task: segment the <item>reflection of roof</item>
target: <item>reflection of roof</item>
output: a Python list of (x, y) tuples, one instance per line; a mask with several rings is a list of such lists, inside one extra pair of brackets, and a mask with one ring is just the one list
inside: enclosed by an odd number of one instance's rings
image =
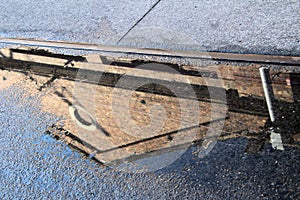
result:
[[(77, 146), (90, 153), (96, 153), (94, 157), (103, 162), (110, 162), (126, 158), (135, 158), (168, 150), (184, 148), (194, 142), (216, 137), (221, 134), (225, 135), (237, 133), (247, 130), (248, 134), (259, 134), (263, 131), (267, 121), (268, 115), (258, 70), (261, 64), (236, 61), (220, 61), (202, 68), (198, 66), (159, 65), (162, 67), (169, 68), (176, 71), (161, 70), (156, 67), (152, 69), (147, 62), (139, 61), (138, 65), (148, 64), (146, 69), (139, 68), (135, 60), (106, 58), (110, 63), (102, 63), (101, 59), (88, 63), (83, 56), (72, 60), (72, 56), (57, 55), (53, 54), (41, 55), (40, 52), (29, 51), (21, 49), (2, 50), (2, 64), (13, 70), (30, 71), (30, 78), (43, 93), (42, 100), (45, 110), (56, 115), (62, 115), (66, 119), (63, 129), (74, 135), (69, 142), (77, 140)], [(293, 88), (286, 86), (284, 81), (289, 74), (280, 74), (276, 71), (270, 72), (275, 74), (272, 84), (277, 102), (285, 107), (293, 105)], [(220, 133), (214, 132), (206, 132), (212, 127), (218, 130), (216, 126), (226, 117), (226, 122)], [(73, 109), (73, 115), (69, 114), (72, 104), (81, 106), (86, 112)], [(85, 130), (84, 126), (76, 126), (82, 122), (85, 126), (95, 125), (96, 130)], [(186, 88), (192, 88), (193, 93), (186, 92)], [(226, 99), (221, 98), (223, 93), (227, 95)], [(125, 108), (127, 99), (129, 104), (129, 108)], [(120, 84), (120, 80), (125, 77), (125, 81)], [(212, 109), (214, 105), (218, 105), (217, 109)], [(161, 106), (153, 110), (157, 104)], [(199, 113), (195, 108), (195, 104), (199, 109)], [(224, 113), (228, 107), (228, 114)], [(220, 80), (222, 85), (217, 85)], [(193, 115), (196, 110), (198, 115)], [(12, 75), (17, 76), (13, 71)], [(89, 117), (85, 119), (87, 113)], [(107, 134), (103, 134), (104, 129)], [(90, 60), (88, 56), (86, 60)]]

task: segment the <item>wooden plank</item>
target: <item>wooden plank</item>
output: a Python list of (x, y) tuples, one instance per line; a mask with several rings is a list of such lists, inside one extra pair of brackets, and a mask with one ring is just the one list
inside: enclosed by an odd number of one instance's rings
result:
[(68, 60), (66, 59), (52, 57), (36, 55), (32, 54), (18, 53), (14, 52), (9, 49), (0, 49), (0, 58), (4, 58), (22, 61), (28, 62), (32, 62), (44, 64), (61, 66), (65, 66), (66, 63), (68, 63)]
[[(43, 56), (38, 55), (28, 54), (13, 52), (8, 49), (0, 49), (0, 57), (4, 58), (8, 58), (21, 61), (38, 63), (43, 64), (61, 66), (65, 66), (67, 63), (72, 66), (72, 68), (91, 70), (100, 72), (105, 73), (109, 73), (123, 75), (139, 77), (143, 78), (156, 79), (178, 83), (182, 83), (200, 85), (204, 85), (214, 87), (220, 86), (221, 81), (219, 79), (215, 79), (209, 78), (192, 76), (172, 73), (165, 72), (146, 69), (133, 68), (120, 66), (104, 64), (100, 63), (92, 62), (94, 63), (84, 62), (78, 62), (74, 61), (70, 62), (66, 59)], [(159, 65), (162, 68), (167, 66), (165, 65)], [(99, 62), (101, 61), (99, 56)]]
[[(83, 69), (100, 72), (96, 75), (99, 76), (103, 73), (116, 74), (121, 76), (126, 75), (129, 77), (133, 77), (153, 79), (170, 82), (171, 83), (189, 84), (203, 86), (224, 88), (227, 89), (238, 89), (240, 95), (248, 95), (250, 94), (259, 96), (263, 96), (260, 77), (259, 76), (258, 70), (261, 65), (258, 64), (241, 67), (226, 65), (210, 66), (205, 68), (183, 67), (187, 71), (191, 70), (196, 72), (199, 70), (199, 74), (200, 76), (203, 69), (205, 73), (210, 73), (215, 74), (216, 78), (210, 78), (184, 74), (166, 72), (167, 65), (157, 64), (152, 64), (158, 66), (147, 69), (143, 69), (130, 67), (130, 64), (125, 66), (109, 65), (109, 61), (105, 58), (101, 58), (99, 55), (85, 56), (93, 63), (77, 61), (72, 61), (70, 56), (68, 59), (57, 57), (52, 57), (41, 55), (36, 55), (29, 52), (27, 53), (22, 53), (7, 49), (0, 49), (0, 57), (9, 59), (18, 60), (31, 63), (37, 63), (49, 65), (50, 67), (44, 69), (44, 71), (48, 70), (49, 73), (54, 73), (51, 66), (55, 66), (66, 67), (57, 71), (61, 72), (62, 70), (75, 69)], [(277, 83), (275, 79), (273, 84), (275, 88), (282, 88), (284, 83)], [(250, 84), (256, 87), (240, 87), (243, 85), (245, 86)], [(286, 94), (284, 98), (280, 93), (280, 98), (286, 99)], [(69, 76), (65, 73), (62, 73), (62, 76)], [(251, 79), (247, 81), (245, 75)], [(96, 76), (92, 78), (98, 80)], [(290, 92), (290, 87), (286, 91)], [(73, 70), (75, 74), (75, 77), (77, 72)]]

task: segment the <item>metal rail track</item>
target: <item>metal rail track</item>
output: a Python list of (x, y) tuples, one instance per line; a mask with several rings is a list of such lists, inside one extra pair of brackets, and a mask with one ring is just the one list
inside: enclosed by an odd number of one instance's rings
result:
[(217, 60), (230, 61), (251, 62), (258, 63), (279, 64), (296, 65), (300, 65), (300, 57), (292, 56), (261, 55), (259, 54), (238, 54), (230, 53), (208, 52), (187, 51), (171, 50), (156, 49), (138, 48), (134, 48), (118, 46), (108, 46), (96, 44), (78, 43), (69, 42), (63, 41), (48, 41), (44, 40), (22, 39), (4, 38), (0, 38), (0, 43), (19, 45), (36, 47), (53, 48), (68, 49), (88, 51), (103, 52), (118, 53), (125, 54), (148, 55), (153, 56), (176, 57), (194, 59), (204, 59)]

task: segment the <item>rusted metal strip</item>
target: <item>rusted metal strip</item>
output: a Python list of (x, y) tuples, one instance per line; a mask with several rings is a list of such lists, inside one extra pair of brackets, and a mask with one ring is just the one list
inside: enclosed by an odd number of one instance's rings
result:
[(31, 46), (50, 48), (58, 48), (78, 50), (89, 51), (95, 51), (116, 53), (131, 54), (150, 55), (157, 56), (174, 57), (178, 57), (196, 59), (211, 59), (215, 60), (236, 61), (250, 62), (261, 63), (272, 63), (294, 65), (300, 65), (300, 57), (294, 56), (263, 55), (259, 54), (237, 54), (231, 53), (209, 52), (188, 51), (172, 50), (158, 49), (138, 48), (134, 48), (119, 46), (110, 46), (95, 44), (82, 43), (78, 43), (62, 41), (52, 41), (40, 40), (26, 39), (4, 38), (0, 38), (0, 43)]

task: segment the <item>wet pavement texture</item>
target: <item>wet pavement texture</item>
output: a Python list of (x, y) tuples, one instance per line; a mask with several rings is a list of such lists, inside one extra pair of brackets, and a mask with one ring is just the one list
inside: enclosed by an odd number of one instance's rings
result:
[(33, 97), (29, 95), (19, 86), (15, 85), (0, 92), (0, 155), (1, 159), (0, 166), (0, 199), (7, 199), (179, 199), (300, 199), (300, 149), (287, 147), (285, 151), (275, 151), (267, 143), (261, 152), (254, 154), (245, 153), (248, 141), (242, 138), (218, 142), (212, 151), (205, 158), (200, 158), (193, 154), (199, 147), (192, 147), (181, 156), (177, 161), (165, 168), (155, 172), (141, 173), (129, 173), (121, 172), (109, 167), (104, 167), (89, 159), (83, 157), (80, 153), (71, 149), (65, 144), (43, 133), (45, 129), (50, 124), (56, 123), (59, 119), (55, 116), (42, 112), (39, 96)]
[[(113, 45), (122, 45), (136, 47), (143, 47), (187, 49), (247, 53), (286, 54), (300, 55), (300, 37), (299, 33), (300, 17), (299, 13), (300, 1), (296, 0), (265, 1), (255, 0), (237, 1), (233, 0), (217, 1), (198, 1), (192, 0), (186, 1), (162, 0), (152, 9), (157, 1), (152, 0), (142, 1), (130, 1), (124, 0), (115, 2), (106, 0), (97, 1), (93, 0), (87, 0), (74, 2), (70, 1), (46, 0), (36, 2), (31, 0), (20, 1), (13, 0), (1, 3), (0, 8), (0, 37), (17, 37), (56, 40), (67, 40), (71, 41)], [(150, 10), (149, 14), (143, 16)], [(130, 33), (126, 34), (131, 29)]]

